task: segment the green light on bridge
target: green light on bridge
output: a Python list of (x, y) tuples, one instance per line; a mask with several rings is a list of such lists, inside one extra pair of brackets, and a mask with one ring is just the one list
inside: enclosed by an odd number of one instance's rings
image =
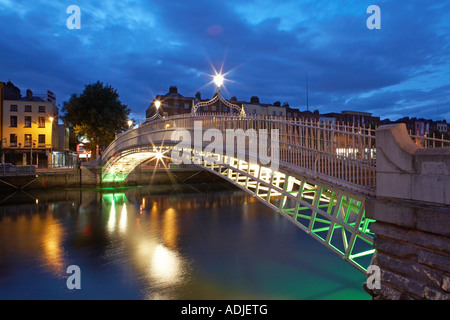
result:
[(117, 174), (106, 174), (104, 178), (103, 177), (102, 182), (121, 182), (125, 181), (127, 176), (126, 174), (119, 173)]

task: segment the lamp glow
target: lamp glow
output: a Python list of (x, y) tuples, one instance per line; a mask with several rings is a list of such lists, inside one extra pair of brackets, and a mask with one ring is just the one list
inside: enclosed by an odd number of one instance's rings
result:
[(161, 102), (160, 101), (156, 101), (155, 104), (156, 109), (159, 109), (161, 104)]
[(130, 128), (131, 127), (133, 123), (133, 121), (132, 120), (128, 120), (128, 124)]
[(214, 77), (214, 81), (217, 86), (220, 87), (222, 86), (224, 81), (224, 77), (220, 74), (218, 74)]

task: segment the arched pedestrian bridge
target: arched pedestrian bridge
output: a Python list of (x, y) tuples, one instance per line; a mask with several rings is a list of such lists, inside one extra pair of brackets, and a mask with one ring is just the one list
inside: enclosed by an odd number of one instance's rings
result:
[(184, 115), (155, 119), (119, 135), (102, 154), (102, 182), (123, 181), (134, 168), (149, 159), (167, 157), (176, 162), (192, 163), (221, 177), (253, 195), (296, 225), (360, 271), (365, 274), (374, 252), (373, 243), (374, 234), (369, 230), (373, 221), (365, 216), (365, 201), (376, 195), (376, 167), (375, 130), (368, 128), (359, 128), (336, 124), (329, 124), (263, 116), (238, 116), (219, 114)]

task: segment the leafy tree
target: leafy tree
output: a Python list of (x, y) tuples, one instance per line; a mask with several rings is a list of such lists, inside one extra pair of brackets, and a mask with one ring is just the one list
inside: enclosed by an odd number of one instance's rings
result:
[(84, 91), (79, 95), (73, 94), (69, 100), (64, 103), (62, 110), (64, 114), (61, 118), (67, 126), (72, 127), (76, 134), (85, 136), (91, 141), (92, 149), (92, 158), (95, 159), (96, 155), (96, 146), (105, 147), (114, 140), (115, 134), (127, 130), (128, 126), (127, 121), (131, 110), (120, 102), (118, 92), (109, 85), (104, 86), (102, 82), (98, 81), (95, 83), (86, 85)]

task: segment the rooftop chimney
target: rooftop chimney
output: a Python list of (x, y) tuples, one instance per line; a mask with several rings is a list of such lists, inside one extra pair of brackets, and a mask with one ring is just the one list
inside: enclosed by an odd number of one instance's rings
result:
[(252, 96), (250, 102), (252, 104), (259, 104), (259, 98), (256, 96)]
[(178, 91), (176, 86), (170, 86), (169, 90), (169, 94), (176, 94), (174, 95), (178, 94)]
[(31, 90), (29, 89), (27, 89), (26, 94), (26, 99), (29, 101), (33, 100), (32, 99), (33, 94)]

